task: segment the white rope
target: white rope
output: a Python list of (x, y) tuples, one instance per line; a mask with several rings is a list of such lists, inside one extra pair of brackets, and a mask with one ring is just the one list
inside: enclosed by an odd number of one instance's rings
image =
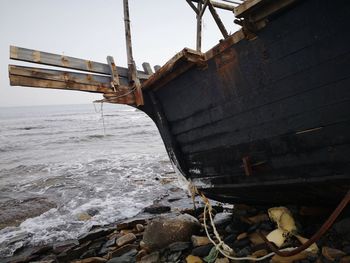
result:
[[(248, 260), (257, 261), (261, 261), (275, 255), (275, 252), (272, 252), (264, 256), (258, 258), (252, 257), (234, 257), (230, 255), (228, 255), (234, 252), (232, 248), (231, 248), (221, 240), (214, 223), (211, 211), (212, 208), (208, 200), (202, 196), (203, 199), (205, 203), (204, 212), (204, 227), (208, 238), (215, 247), (217, 251), (218, 251), (224, 256), (230, 259), (239, 261)], [(207, 228), (206, 219), (206, 215), (208, 211), (209, 213), (209, 217), (211, 225), (213, 229), (214, 234), (219, 243), (216, 243), (210, 236)], [(296, 249), (292, 247), (290, 248), (281, 249), (280, 251), (290, 251)]]
[(103, 105), (103, 101), (99, 101), (100, 104), (101, 102), (101, 105), (100, 112), (98, 112), (96, 108), (95, 103), (98, 103), (96, 102), (93, 103), (96, 114), (97, 113), (101, 113), (101, 116), (103, 127), (104, 136), (106, 136), (105, 120), (104, 119)]

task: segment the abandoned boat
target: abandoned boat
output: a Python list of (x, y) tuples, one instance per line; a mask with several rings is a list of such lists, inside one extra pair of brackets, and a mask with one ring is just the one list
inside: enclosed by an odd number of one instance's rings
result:
[[(345, 0), (334, 1), (304, 0), (248, 0), (234, 5), (232, 0), (186, 0), (197, 15), (197, 50), (184, 49), (154, 73), (148, 63), (143, 63), (144, 71), (137, 71), (132, 56), (130, 29), (126, 18), (126, 33), (128, 53), (128, 69), (115, 66), (112, 57), (108, 57), (106, 64), (16, 47), (11, 47), (11, 59), (90, 72), (82, 73), (9, 65), (11, 85), (76, 90), (103, 93), (106, 102), (132, 105), (143, 111), (156, 123), (170, 158), (182, 174), (207, 196), (220, 201), (257, 204), (270, 203), (336, 204), (350, 188), (350, 36), (347, 32), (350, 25), (350, 2)], [(205, 53), (201, 53), (201, 19), (206, 8), (210, 11), (224, 37), (219, 44)], [(229, 36), (215, 9), (222, 8), (233, 12), (242, 29)], [(127, 1), (123, 0), (125, 16), (129, 17)]]

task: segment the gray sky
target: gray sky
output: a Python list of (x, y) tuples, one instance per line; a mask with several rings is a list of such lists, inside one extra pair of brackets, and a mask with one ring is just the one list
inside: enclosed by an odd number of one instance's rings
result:
[[(39, 89), (9, 86), (8, 71), (8, 64), (15, 64), (19, 62), (9, 60), (9, 46), (13, 45), (102, 62), (106, 61), (106, 55), (112, 55), (119, 66), (126, 66), (126, 60), (122, 0), (0, 0), (0, 107), (15, 106), (89, 103), (95, 99), (99, 99), (103, 96), (80, 92)], [(152, 65), (163, 64), (174, 55), (185, 47), (195, 48), (195, 34), (196, 28), (195, 15), (193, 11), (184, 0), (129, 0), (131, 17), (134, 58), (138, 68), (142, 68), (141, 64), (146, 61)], [(208, 12), (204, 18), (203, 41), (203, 50), (206, 51), (216, 44), (222, 36)], [(238, 27), (233, 24), (233, 14), (227, 11), (221, 11), (220, 14), (228, 30), (232, 32), (236, 31)]]

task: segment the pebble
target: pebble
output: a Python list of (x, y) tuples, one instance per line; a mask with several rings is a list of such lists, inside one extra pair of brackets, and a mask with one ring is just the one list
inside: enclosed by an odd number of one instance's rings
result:
[(118, 248), (115, 250), (109, 252), (108, 254), (108, 258), (112, 258), (121, 256), (126, 253), (134, 249), (136, 249), (139, 247), (136, 245), (131, 244), (127, 244), (123, 246)]
[(79, 221), (87, 221), (91, 219), (91, 216), (87, 213), (86, 212), (78, 214), (77, 218), (78, 218)]
[(275, 255), (272, 257), (270, 262), (273, 263), (291, 263), (295, 261), (304, 260), (302, 259), (307, 259), (308, 255), (308, 253), (304, 252), (302, 252), (298, 254), (290, 257), (280, 257), (282, 256)]
[(135, 226), (137, 231), (139, 232), (143, 232), (145, 228), (142, 224), (138, 224)]
[(73, 261), (75, 263), (103, 263), (107, 262), (107, 259), (99, 257), (89, 257), (91, 258), (86, 258), (81, 260)]
[(228, 236), (224, 238), (224, 242), (227, 243), (234, 243), (237, 238), (237, 235), (235, 234), (232, 234), (228, 235)]
[(347, 256), (343, 257), (340, 259), (340, 263), (350, 263), (350, 256)]
[(239, 240), (240, 240), (244, 239), (248, 237), (248, 233), (244, 232), (244, 233), (239, 234), (236, 239)]
[(213, 244), (208, 244), (208, 245), (197, 247), (192, 250), (192, 255), (202, 257), (204, 257), (208, 255), (213, 247)]
[(269, 221), (269, 218), (267, 214), (263, 213), (264, 214), (259, 214), (255, 216), (249, 217), (248, 216), (248, 220), (254, 224), (256, 224), (260, 223), (264, 221)]
[(250, 242), (254, 245), (259, 245), (265, 243), (263, 239), (262, 239), (258, 233), (255, 232), (251, 234), (250, 233), (249, 238)]
[(91, 231), (84, 235), (79, 238), (79, 242), (80, 244), (90, 240), (94, 240), (107, 235), (113, 232), (115, 230), (113, 229), (95, 229)]
[(147, 221), (143, 218), (140, 218), (136, 219), (132, 219), (126, 220), (123, 222), (118, 224), (116, 230), (130, 229), (134, 228), (137, 224), (142, 224), (143, 226), (146, 222)]
[(136, 262), (136, 259), (137, 251), (138, 250), (134, 249), (123, 255), (122, 256), (113, 258), (106, 262), (109, 263), (132, 263)]
[(170, 251), (175, 252), (182, 251), (190, 248), (191, 244), (190, 242), (175, 242), (171, 244), (167, 247)]
[(171, 211), (171, 207), (169, 206), (167, 206), (155, 204), (145, 208), (144, 211), (144, 212), (152, 214), (159, 214), (166, 213)]
[(203, 263), (202, 259), (199, 257), (192, 255), (190, 255), (186, 257), (186, 263)]
[(224, 226), (226, 227), (227, 224), (231, 222), (232, 217), (232, 213), (227, 213), (223, 212), (221, 213), (217, 213), (214, 218), (214, 223), (217, 228), (220, 228)]
[(268, 254), (268, 253), (266, 249), (260, 249), (262, 250), (258, 250), (253, 253), (252, 256), (259, 258), (264, 256)]
[(154, 252), (141, 258), (140, 263), (158, 263), (160, 259), (160, 255), (159, 252)]
[(194, 247), (196, 247), (206, 245), (212, 242), (207, 238), (209, 237), (205, 236), (197, 236), (193, 235), (191, 238), (192, 243)]
[(116, 244), (120, 247), (126, 244), (128, 244), (134, 242), (136, 240), (136, 236), (132, 233), (129, 233), (121, 237), (116, 240)]
[(228, 258), (217, 258), (215, 261), (215, 263), (229, 263), (230, 262)]
[(249, 238), (245, 238), (245, 239), (238, 240), (235, 242), (234, 242), (233, 246), (236, 248), (242, 248), (247, 246), (251, 243), (250, 242)]
[(55, 254), (59, 254), (65, 251), (73, 248), (80, 244), (78, 240), (69, 240), (71, 241), (67, 241), (59, 242), (53, 245), (53, 251)]
[(328, 247), (323, 247), (322, 250), (322, 255), (327, 259), (333, 261), (338, 260), (344, 256), (346, 255), (346, 253), (340, 250)]
[(136, 257), (137, 261), (142, 260), (140, 259), (149, 253), (145, 250), (145, 249), (141, 249), (138, 253)]

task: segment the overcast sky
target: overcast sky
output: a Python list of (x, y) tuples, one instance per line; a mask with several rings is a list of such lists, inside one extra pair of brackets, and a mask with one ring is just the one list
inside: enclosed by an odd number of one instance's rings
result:
[[(126, 66), (126, 58), (123, 17), (123, 0), (0, 0), (0, 107), (38, 105), (89, 103), (95, 99), (99, 99), (103, 96), (80, 92), (38, 89), (21, 87), (9, 87), (8, 64), (15, 64), (19, 62), (9, 60), (9, 46), (12, 45), (86, 59), (102, 62), (106, 61), (106, 55), (112, 55), (119, 66)], [(184, 0), (129, 0), (131, 17), (134, 58), (138, 68), (142, 68), (141, 64), (146, 61), (152, 65), (163, 64), (174, 55), (185, 47), (195, 48), (195, 36), (196, 28), (195, 15), (193, 11)], [(203, 50), (206, 51), (216, 44), (222, 36), (208, 12), (204, 18), (203, 41)], [(229, 31), (234, 32), (238, 27), (233, 24), (233, 14), (228, 11), (219, 12)]]

